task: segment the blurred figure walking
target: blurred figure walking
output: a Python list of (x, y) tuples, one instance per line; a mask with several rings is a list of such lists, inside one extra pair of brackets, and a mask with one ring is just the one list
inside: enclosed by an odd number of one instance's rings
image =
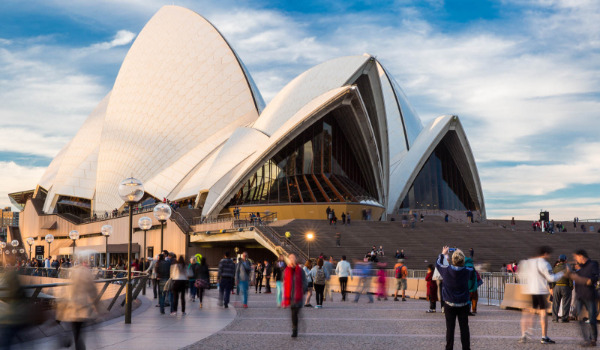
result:
[(185, 261), (182, 254), (178, 259), (176, 263), (172, 264), (170, 268), (170, 272), (172, 281), (172, 286), (173, 300), (171, 310), (171, 315), (176, 317), (178, 310), (178, 300), (181, 299), (181, 307), (182, 315), (186, 315), (186, 309), (185, 292), (186, 286), (188, 283), (188, 279), (186, 271)]
[(282, 304), (284, 308), (290, 307), (291, 311), (292, 325), (292, 337), (297, 337), (298, 333), (298, 322), (300, 310), (303, 305), (304, 294), (307, 288), (307, 282), (305, 274), (302, 268), (296, 263), (296, 257), (293, 253), (288, 256), (288, 264), (284, 274), (284, 296)]
[(249, 284), (251, 277), (251, 264), (248, 258), (248, 252), (243, 252), (240, 260), (236, 267), (235, 278), (239, 289), (243, 296), (243, 307), (246, 308), (248, 307), (248, 292)]
[(313, 266), (311, 260), (307, 260), (303, 268), (307, 282), (307, 287), (306, 300), (304, 306), (305, 307), (312, 307), (311, 303), (310, 302), (312, 295), (312, 291), (314, 286), (313, 283), (313, 279), (310, 272), (311, 271)]
[(231, 292), (234, 285), (235, 276), (236, 270), (236, 266), (234, 262), (230, 258), (229, 252), (225, 252), (224, 257), (219, 263), (218, 267), (218, 271), (217, 280), (219, 284), (219, 299), (218, 306), (224, 306), (224, 308), (228, 308)]
[(275, 279), (276, 289), (276, 303), (277, 307), (281, 307), (283, 298), (283, 273), (286, 267), (284, 260), (282, 255), (280, 255), (273, 269), (273, 278)]
[(574, 252), (573, 256), (576, 262), (580, 267), (578, 271), (574, 272), (569, 269), (567, 264), (567, 275), (575, 282), (576, 308), (578, 316), (584, 307), (587, 309), (589, 315), (588, 317), (589, 325), (582, 319), (579, 320), (583, 341), (580, 346), (587, 347), (595, 347), (597, 344), (597, 317), (598, 313), (597, 306), (597, 296), (595, 287), (599, 277), (599, 267), (597, 262), (589, 259), (587, 252), (581, 249)]
[(362, 262), (360, 262), (355, 265), (356, 273), (359, 279), (358, 283), (357, 290), (354, 302), (357, 303), (359, 299), (361, 294), (364, 293), (369, 297), (369, 303), (373, 303), (373, 296), (369, 294), (369, 290), (371, 283), (372, 271), (371, 262), (367, 258)]
[[(98, 310), (96, 302), (97, 296), (97, 291), (93, 276), (85, 261), (75, 267), (70, 269), (70, 285), (64, 288), (57, 304), (56, 315), (56, 319), (61, 322), (70, 322), (76, 350), (85, 350), (85, 345), (81, 330), (84, 324), (93, 320), (98, 316)], [(65, 339), (64, 347), (71, 347), (71, 339)]]
[(10, 349), (12, 342), (17, 336), (28, 324), (29, 318), (35, 315), (28, 315), (30, 310), (28, 301), (26, 297), (25, 291), (22, 287), (17, 274), (16, 270), (6, 266), (0, 278), (0, 295), (3, 302), (1, 306), (0, 319), (0, 349)]

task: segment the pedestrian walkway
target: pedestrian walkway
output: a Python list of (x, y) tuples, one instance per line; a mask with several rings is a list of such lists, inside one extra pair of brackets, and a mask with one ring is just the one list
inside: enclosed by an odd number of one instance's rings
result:
[[(427, 315), (428, 301), (410, 299), (405, 302), (379, 301), (368, 303), (368, 299), (362, 296), (358, 303), (339, 301), (339, 293), (335, 297), (335, 302), (325, 301), (323, 309), (305, 308), (301, 311), (298, 339), (291, 338), (290, 310), (275, 307), (274, 295), (250, 294), (249, 309), (237, 309), (237, 318), (226, 327), (215, 334), (185, 349), (256, 349), (263, 350), (267, 346), (274, 349), (422, 349), (443, 349), (445, 344), (445, 319), (438, 306), (438, 313)], [(549, 346), (540, 344), (541, 329), (534, 329), (532, 341), (526, 344), (519, 344), (521, 312), (512, 310), (502, 310), (495, 306), (485, 306), (481, 305), (477, 315), (469, 318), (472, 349), (545, 349)], [(552, 349), (575, 349), (580, 340), (578, 324), (574, 322), (565, 324), (550, 323), (548, 335), (558, 343)], [(457, 324), (455, 348), (460, 349), (460, 335)]]
[[(157, 301), (140, 295), (142, 305), (133, 312), (132, 324), (128, 325), (124, 324), (124, 317), (122, 317), (93, 326), (84, 329), (87, 349), (99, 349), (114, 350), (131, 349), (156, 350), (179, 349), (195, 343), (215, 333), (222, 329), (234, 320), (236, 314), (234, 308), (222, 309), (217, 306), (217, 300), (212, 297), (205, 298), (203, 308), (199, 310), (199, 305), (188, 300), (186, 307), (187, 315), (182, 316), (180, 311), (179, 316), (161, 315), (155, 305)], [(41, 350), (62, 348), (59, 346), (61, 339), (59, 335), (32, 342), (21, 344), (15, 349), (30, 349)], [(216, 296), (216, 291), (210, 291), (209, 295)]]

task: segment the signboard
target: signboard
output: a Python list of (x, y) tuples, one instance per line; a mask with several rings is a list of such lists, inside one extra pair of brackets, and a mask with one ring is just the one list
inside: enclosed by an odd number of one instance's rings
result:
[(37, 260), (43, 260), (44, 258), (45, 246), (37, 246), (36, 244), (35, 249), (35, 255)]

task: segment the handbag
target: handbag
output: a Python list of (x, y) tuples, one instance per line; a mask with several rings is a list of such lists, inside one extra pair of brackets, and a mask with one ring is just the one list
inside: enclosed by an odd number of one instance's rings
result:
[(205, 280), (201, 279), (197, 279), (194, 284), (195, 287), (198, 288), (207, 289), (209, 286), (208, 282)]
[(171, 290), (172, 284), (172, 280), (170, 277), (165, 284), (163, 290), (165, 292), (167, 292)]

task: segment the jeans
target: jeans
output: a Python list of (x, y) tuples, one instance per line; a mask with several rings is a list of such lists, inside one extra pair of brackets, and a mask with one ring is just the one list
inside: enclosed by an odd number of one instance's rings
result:
[(283, 281), (276, 281), (276, 302), (277, 306), (281, 306), (282, 302), (283, 292)]
[(166, 283), (166, 280), (158, 280), (157, 286), (158, 288), (158, 294), (160, 310), (161, 313), (164, 313), (165, 303), (165, 299), (167, 292), (164, 291), (164, 287)]
[(173, 301), (171, 305), (172, 311), (170, 312), (177, 312), (179, 299), (181, 299), (181, 310), (184, 314), (186, 305), (185, 300), (185, 288), (188, 281), (186, 280), (172, 280), (172, 287)]
[(192, 300), (197, 296), (198, 292), (198, 288), (195, 287), (195, 281), (197, 280), (189, 280), (190, 298), (191, 296)]
[(314, 287), (316, 295), (316, 304), (322, 306), (323, 302), (324, 293), (325, 285), (314, 284)]
[(582, 334), (584, 341), (597, 341), (597, 318), (598, 312), (596, 303), (596, 299), (589, 299), (577, 298), (576, 305), (576, 312), (579, 316), (584, 306), (588, 312), (589, 327), (581, 318), (579, 322)]
[(371, 282), (371, 278), (367, 277), (363, 277), (359, 279), (359, 280), (357, 288), (357, 293), (354, 301), (357, 302), (359, 299), (361, 294), (364, 293), (368, 296), (369, 300), (369, 302), (373, 302), (373, 297), (370, 293), (369, 295), (369, 290)]
[(271, 293), (270, 279), (272, 278), (268, 277), (265, 277), (265, 293)]
[(339, 277), (340, 286), (342, 298), (343, 302), (344, 301), (346, 300), (346, 292), (348, 277)]
[(154, 298), (155, 300), (158, 296), (158, 279), (152, 279), (153, 290)]
[(226, 306), (228, 306), (230, 299), (231, 292), (234, 284), (234, 282), (233, 278), (222, 277), (219, 284), (219, 305), (223, 304)]
[(249, 285), (248, 287), (249, 282), (247, 281), (239, 281), (238, 285), (241, 293), (242, 293), (243, 297), (243, 304), (246, 305), (247, 305), (248, 299), (248, 291)]
[(562, 311), (562, 319), (564, 320), (568, 319), (571, 302), (572, 292), (571, 288), (567, 286), (555, 286), (553, 289), (553, 297), (552, 312), (552, 316), (554, 320), (558, 320), (559, 309), (561, 304), (561, 299), (563, 304)]
[(258, 291), (260, 292), (262, 289), (263, 279), (262, 275), (259, 279), (259, 277), (256, 278), (255, 288), (255, 292)]
[(301, 308), (297, 306), (291, 306), (292, 327), (292, 330), (296, 330), (297, 332), (298, 326), (298, 322), (300, 310)]
[(470, 350), (470, 335), (468, 321), (468, 316), (470, 307), (467, 305), (460, 307), (452, 307), (446, 304), (445, 307), (446, 331), (446, 350), (452, 350), (454, 345), (454, 337), (456, 322), (456, 318), (458, 318), (461, 335), (462, 350)]

